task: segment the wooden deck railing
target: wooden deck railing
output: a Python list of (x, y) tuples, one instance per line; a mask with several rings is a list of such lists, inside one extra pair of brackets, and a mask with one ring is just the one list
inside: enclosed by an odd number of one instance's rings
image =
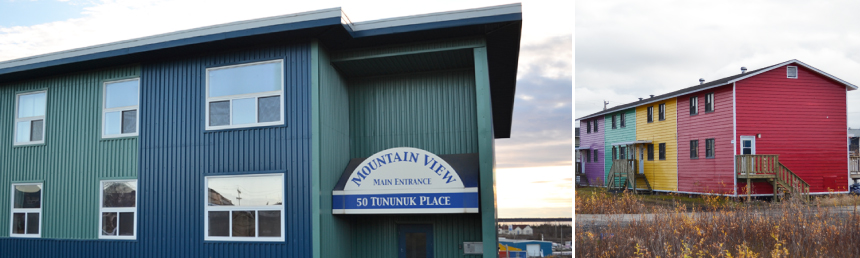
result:
[(775, 174), (777, 173), (779, 163), (778, 159), (778, 155), (736, 155), (736, 164), (737, 168), (736, 170), (739, 175), (749, 176), (752, 175)]
[(851, 156), (849, 160), (849, 170), (851, 173), (852, 174), (860, 174), (860, 156)]
[[(610, 169), (610, 173), (609, 178), (607, 181), (607, 186), (611, 188), (620, 187), (627, 181), (630, 186), (634, 183), (630, 180), (635, 180), (635, 174), (638, 173), (638, 163), (636, 159), (617, 159), (613, 160), (613, 164)], [(621, 179), (621, 176), (626, 177)], [(620, 178), (621, 181), (616, 180)]]
[(795, 193), (805, 197), (809, 195), (809, 189), (810, 185), (782, 164), (779, 164), (779, 168), (777, 171), (777, 180)]

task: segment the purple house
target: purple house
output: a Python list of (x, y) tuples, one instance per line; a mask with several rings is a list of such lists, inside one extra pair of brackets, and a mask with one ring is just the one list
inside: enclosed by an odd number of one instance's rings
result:
[(603, 116), (580, 121), (580, 144), (576, 149), (580, 155), (579, 167), (583, 168), (588, 180), (588, 183), (592, 185), (602, 185), (605, 180), (604, 175), (604, 129), (602, 125), (604, 125)]

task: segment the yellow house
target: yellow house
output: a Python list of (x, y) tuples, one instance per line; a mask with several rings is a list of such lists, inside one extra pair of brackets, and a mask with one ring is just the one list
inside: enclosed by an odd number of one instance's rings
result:
[(639, 141), (652, 141), (643, 151), (644, 157), (644, 174), (654, 190), (671, 191), (677, 191), (677, 150), (677, 104), (676, 97), (662, 101), (643, 105), (636, 108), (636, 139)]

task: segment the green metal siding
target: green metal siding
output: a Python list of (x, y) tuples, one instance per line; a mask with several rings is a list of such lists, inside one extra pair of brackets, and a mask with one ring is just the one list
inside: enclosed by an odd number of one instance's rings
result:
[(433, 224), (434, 257), (477, 257), (473, 255), (463, 255), (463, 250), (459, 247), (464, 242), (471, 242), (480, 241), (481, 235), (480, 225), (481, 219), (479, 214), (448, 214), (444, 215), (376, 215), (356, 216), (352, 238), (352, 252), (354, 257), (398, 257), (397, 248), (397, 224)]
[[(0, 88), (0, 156), (0, 237), (9, 237), (10, 205), (10, 186), (12, 182), (29, 181), (43, 181), (42, 238), (73, 239), (96, 239), (98, 230), (99, 180), (113, 178), (136, 178), (138, 167), (138, 137), (106, 140), (101, 139), (101, 117), (102, 81), (139, 76), (140, 69), (137, 65), (113, 69), (93, 71), (35, 80), (2, 84)], [(12, 147), (15, 97), (16, 92), (47, 89), (46, 135), (44, 145)]]
[(350, 79), (349, 84), (350, 106), (350, 158), (368, 157), (384, 149), (407, 146), (423, 149), (439, 155), (446, 154), (473, 153), (478, 152), (477, 141), (477, 126), (475, 98), (475, 79), (473, 70), (459, 70), (394, 76)]
[[(605, 136), (605, 156), (604, 154), (605, 162), (605, 174), (603, 178), (607, 178), (611, 167), (613, 163), (612, 156), (612, 143), (636, 141), (636, 124), (635, 117), (636, 119), (635, 108), (629, 109), (610, 114), (605, 115), (604, 120), (605, 122), (601, 130), (604, 130)], [(617, 128), (612, 130), (612, 115), (623, 115), (625, 116), (625, 127), (620, 127), (620, 118), (616, 117)]]
[(484, 257), (497, 257), (498, 244), (497, 217), (495, 187), (495, 164), (494, 141), (495, 137), (493, 121), (493, 112), (491, 100), (491, 89), (489, 71), (487, 48), (474, 48), (475, 68), (474, 72), (476, 80), (476, 98), (475, 98), (477, 109), (480, 174), (479, 176), (481, 227)]
[(319, 163), (313, 165), (319, 167), (320, 181), (320, 229), (322, 238), (314, 241), (320, 243), (320, 257), (350, 257), (351, 249), (351, 227), (349, 217), (341, 216), (335, 216), (331, 213), (332, 207), (332, 192), (344, 169), (350, 160), (349, 143), (349, 95), (346, 81), (330, 63), (330, 54), (324, 48), (318, 47), (315, 54), (318, 58), (319, 100), (319, 127), (320, 140)]

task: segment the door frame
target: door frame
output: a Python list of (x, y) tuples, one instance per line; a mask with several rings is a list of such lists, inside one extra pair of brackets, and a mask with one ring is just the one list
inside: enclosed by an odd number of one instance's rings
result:
[(756, 136), (740, 136), (740, 140), (741, 142), (740, 146), (741, 150), (740, 151), (740, 155), (746, 155), (744, 154), (743, 153), (744, 146), (743, 144), (744, 140), (750, 140), (751, 142), (751, 154), (749, 155), (756, 155)]
[(406, 233), (426, 233), (426, 238), (427, 258), (434, 258), (434, 228), (432, 223), (399, 223), (396, 225), (397, 243), (397, 252), (399, 258), (406, 258), (406, 254), (405, 250), (406, 246)]

